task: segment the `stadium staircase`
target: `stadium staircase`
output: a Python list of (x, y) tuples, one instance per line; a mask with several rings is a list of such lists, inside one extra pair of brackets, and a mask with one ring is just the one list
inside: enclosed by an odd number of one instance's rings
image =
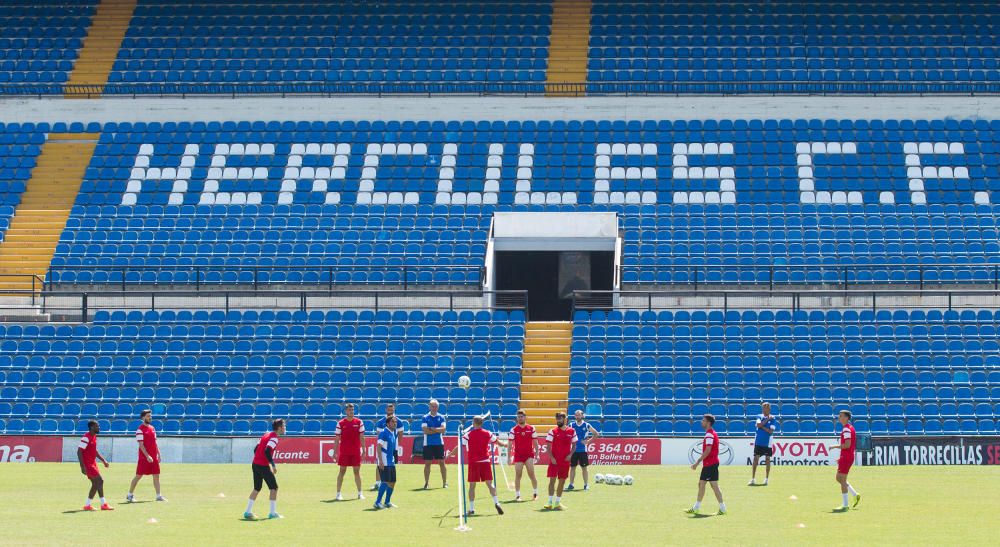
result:
[(33, 288), (30, 274), (44, 278), (77, 195), (85, 172), (97, 144), (98, 134), (69, 133), (65, 134), (50, 134), (42, 149), (30, 180), (0, 245), (0, 274), (16, 274), (26, 276), (22, 278), (0, 278), (0, 290), (29, 290)]
[[(137, 0), (102, 0), (94, 16), (73, 70), (69, 77), (68, 86), (94, 86), (94, 93), (100, 93), (108, 80), (137, 4)], [(67, 97), (84, 97), (78, 94)]]
[(574, 83), (581, 84), (581, 89), (577, 91), (567, 90), (550, 90), (546, 95), (555, 96), (569, 96), (582, 94), (584, 84), (587, 80), (587, 71), (590, 31), (591, 0), (554, 0), (553, 13), (546, 84), (557, 84)]
[(568, 401), (570, 356), (571, 358), (572, 322), (528, 322), (526, 326), (524, 352), (522, 362), (522, 375), (519, 408), (525, 411), (529, 422), (541, 433), (547, 433), (550, 428), (554, 426), (554, 414), (558, 411), (566, 411)]

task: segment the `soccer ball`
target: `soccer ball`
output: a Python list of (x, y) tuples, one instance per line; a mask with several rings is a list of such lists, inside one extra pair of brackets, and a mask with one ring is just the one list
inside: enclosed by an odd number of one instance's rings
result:
[(610, 485), (620, 485), (622, 481), (621, 477), (617, 475), (611, 475), (609, 479), (611, 480), (606, 479)]
[(604, 483), (605, 481), (605, 476), (602, 474), (596, 474), (595, 477), (595, 482), (599, 484)]
[(624, 485), (628, 485), (629, 486), (633, 484), (634, 480), (634, 479), (631, 475), (627, 475), (623, 477), (623, 481)]
[(467, 389), (471, 386), (471, 379), (467, 375), (463, 375), (458, 378), (458, 385), (460, 388)]

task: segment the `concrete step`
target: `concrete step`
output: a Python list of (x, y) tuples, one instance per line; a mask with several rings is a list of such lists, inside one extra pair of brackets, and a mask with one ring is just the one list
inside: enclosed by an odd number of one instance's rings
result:
[(540, 401), (561, 401), (566, 400), (568, 394), (559, 392), (531, 392), (529, 397), (522, 389), (521, 396), (521, 401), (523, 402), (527, 400)]
[(551, 387), (563, 390), (568, 383), (568, 375), (560, 374), (552, 374), (550, 375), (522, 375), (522, 383), (521, 381), (522, 390), (525, 386), (529, 386), (533, 389), (539, 389), (543, 387)]

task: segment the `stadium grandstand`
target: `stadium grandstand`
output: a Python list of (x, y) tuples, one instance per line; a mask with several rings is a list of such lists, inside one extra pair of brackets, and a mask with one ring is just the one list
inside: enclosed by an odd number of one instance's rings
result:
[[(997, 2), (766, 2), (558, 0), (207, 1), (189, 0), (7, 0), (0, 10), (0, 433), (7, 435), (81, 435), (92, 418), (113, 436), (133, 433), (141, 409), (155, 405), (166, 436), (247, 436), (265, 433), (274, 417), (288, 418), (288, 435), (333, 435), (344, 403), (353, 401), (370, 429), (389, 401), (415, 434), (430, 398), (454, 416), (492, 415), (506, 432), (521, 408), (545, 431), (557, 409), (583, 409), (603, 434), (627, 437), (692, 437), (703, 414), (712, 412), (722, 435), (749, 436), (760, 401), (772, 401), (787, 435), (833, 435), (835, 410), (853, 410), (858, 431), (878, 435), (995, 435), (1000, 424), (1000, 79)], [(455, 387), (459, 375), (470, 376), (472, 388)]]

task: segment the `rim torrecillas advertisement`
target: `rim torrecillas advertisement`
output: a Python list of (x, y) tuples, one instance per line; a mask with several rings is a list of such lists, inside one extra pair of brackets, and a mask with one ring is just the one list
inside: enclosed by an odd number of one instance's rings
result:
[(858, 463), (869, 466), (892, 465), (1000, 465), (1000, 437), (975, 437), (942, 436), (938, 437), (874, 437), (872, 451), (859, 453)]

